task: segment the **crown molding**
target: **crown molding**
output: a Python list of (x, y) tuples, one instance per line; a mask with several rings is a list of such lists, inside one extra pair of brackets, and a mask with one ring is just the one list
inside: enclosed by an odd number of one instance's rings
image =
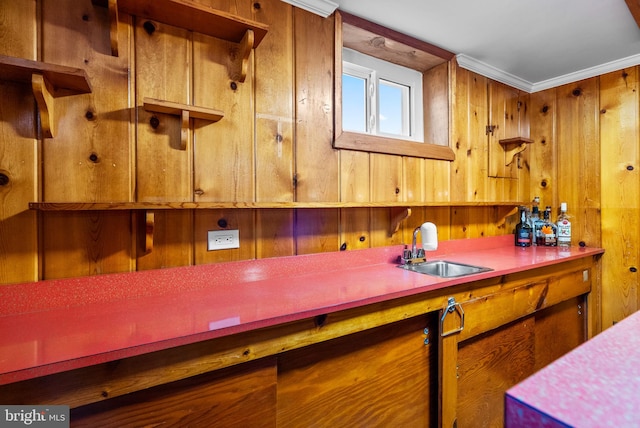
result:
[(532, 92), (535, 92), (594, 77), (616, 71), (633, 66), (640, 65), (640, 54), (636, 54), (631, 56), (606, 63), (554, 78), (538, 82), (533, 84)]
[(464, 54), (458, 54), (456, 57), (457, 62), (461, 67), (471, 71), (521, 90), (528, 92), (532, 92), (533, 84), (530, 82), (504, 71)]
[(457, 54), (455, 58), (461, 67), (510, 86), (524, 91), (530, 93), (536, 92), (594, 77), (633, 66), (640, 65), (640, 54), (638, 54), (574, 72), (563, 75), (542, 81), (533, 83), (525, 80), (464, 54)]
[(321, 16), (325, 18), (332, 14), (339, 5), (329, 0), (281, 0), (294, 6), (308, 11)]

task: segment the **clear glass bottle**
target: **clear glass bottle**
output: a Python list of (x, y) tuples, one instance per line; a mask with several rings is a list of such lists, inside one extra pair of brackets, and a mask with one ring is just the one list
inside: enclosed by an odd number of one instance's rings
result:
[(515, 245), (522, 247), (527, 247), (531, 246), (532, 242), (532, 235), (533, 237), (532, 229), (527, 219), (527, 214), (526, 216), (527, 209), (524, 207), (520, 207), (520, 222), (516, 225), (515, 232)]
[(542, 227), (540, 229), (541, 235), (541, 239), (537, 245), (552, 246), (557, 246), (557, 225), (550, 220), (551, 216), (551, 207), (547, 206), (544, 212), (544, 215)]
[[(538, 245), (540, 238), (540, 229), (543, 222), (539, 215), (539, 209), (538, 205), (534, 203), (532, 207), (531, 218), (530, 223), (532, 230), (533, 234), (532, 239), (532, 245)], [(539, 245), (544, 245), (543, 243)]]
[(557, 220), (557, 245), (561, 247), (571, 247), (571, 223), (567, 214), (567, 203), (562, 201), (560, 209), (560, 214)]

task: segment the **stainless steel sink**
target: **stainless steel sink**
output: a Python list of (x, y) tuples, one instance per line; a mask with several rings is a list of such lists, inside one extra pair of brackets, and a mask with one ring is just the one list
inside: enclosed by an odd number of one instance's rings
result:
[(436, 260), (420, 263), (401, 265), (399, 267), (411, 271), (436, 276), (446, 278), (451, 278), (465, 276), (494, 270), (486, 267), (471, 265), (443, 260)]

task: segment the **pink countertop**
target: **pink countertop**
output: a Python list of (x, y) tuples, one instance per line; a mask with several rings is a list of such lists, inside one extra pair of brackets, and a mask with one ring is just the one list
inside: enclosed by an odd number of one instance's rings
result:
[(596, 427), (636, 427), (640, 425), (640, 333), (640, 312), (636, 312), (593, 338), (517, 385), (507, 391), (505, 407), (505, 427), (579, 427), (583, 428)]
[(397, 268), (397, 257), (403, 251), (401, 246), (234, 262), (127, 273), (102, 275), (0, 286), (0, 385), (201, 341), (447, 287), (463, 283), (549, 265), (603, 253), (602, 249), (573, 247), (569, 249), (534, 247), (524, 249), (513, 246), (513, 235), (498, 237), (440, 242), (438, 251), (426, 253), (429, 259), (445, 258), (449, 260), (489, 267), (495, 270), (461, 278), (445, 279), (412, 272)]

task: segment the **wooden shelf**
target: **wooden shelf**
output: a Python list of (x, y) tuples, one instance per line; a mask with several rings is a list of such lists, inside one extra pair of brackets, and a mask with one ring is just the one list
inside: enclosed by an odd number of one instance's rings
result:
[(191, 118), (216, 122), (220, 120), (224, 117), (224, 113), (218, 110), (207, 108), (166, 101), (149, 98), (144, 98), (143, 103), (144, 109), (147, 111), (173, 115), (181, 117), (181, 149), (186, 150), (188, 139), (189, 123)]
[(517, 159), (519, 154), (525, 151), (527, 147), (527, 144), (530, 144), (534, 142), (534, 140), (529, 138), (523, 137), (514, 137), (516, 138), (500, 139), (499, 143), (505, 151), (505, 157), (510, 160), (504, 166), (510, 166)]
[(534, 142), (534, 140), (529, 138), (523, 137), (514, 137), (516, 138), (511, 138), (499, 140), (499, 144), (503, 146), (505, 149), (514, 147), (515, 146), (519, 146), (523, 144), (530, 144)]
[(250, 20), (197, 3), (192, 0), (92, 0), (93, 4), (108, 8), (110, 20), (110, 34), (112, 55), (118, 56), (118, 13), (122, 12), (167, 24), (239, 44), (239, 51), (236, 56), (237, 60), (232, 63), (230, 72), (233, 80), (245, 82), (248, 60), (251, 50), (259, 45), (268, 32), (268, 25)]
[(0, 80), (31, 84), (39, 111), (42, 135), (47, 138), (52, 138), (55, 133), (55, 125), (53, 121), (54, 105), (54, 98), (58, 97), (78, 94), (91, 93), (92, 89), (85, 71), (81, 69), (0, 55)]
[(505, 207), (506, 211), (500, 214), (505, 217), (517, 211), (517, 207), (528, 203), (513, 201), (515, 202), (99, 202), (93, 203), (71, 202), (29, 202), (29, 208), (33, 210), (50, 211), (141, 210), (143, 217), (144, 227), (144, 253), (152, 253), (155, 224), (154, 210), (204, 209), (291, 209), (364, 208), (387, 208), (392, 210), (389, 228), (389, 236), (393, 236), (399, 229), (401, 223), (412, 215), (411, 208), (422, 207)]
[(528, 204), (528, 202), (513, 201), (509, 202), (97, 202), (93, 203), (73, 202), (29, 202), (29, 208), (33, 210), (48, 211), (85, 211), (108, 210), (165, 210), (188, 209), (312, 209), (335, 208), (401, 208), (434, 207), (515, 207)]

